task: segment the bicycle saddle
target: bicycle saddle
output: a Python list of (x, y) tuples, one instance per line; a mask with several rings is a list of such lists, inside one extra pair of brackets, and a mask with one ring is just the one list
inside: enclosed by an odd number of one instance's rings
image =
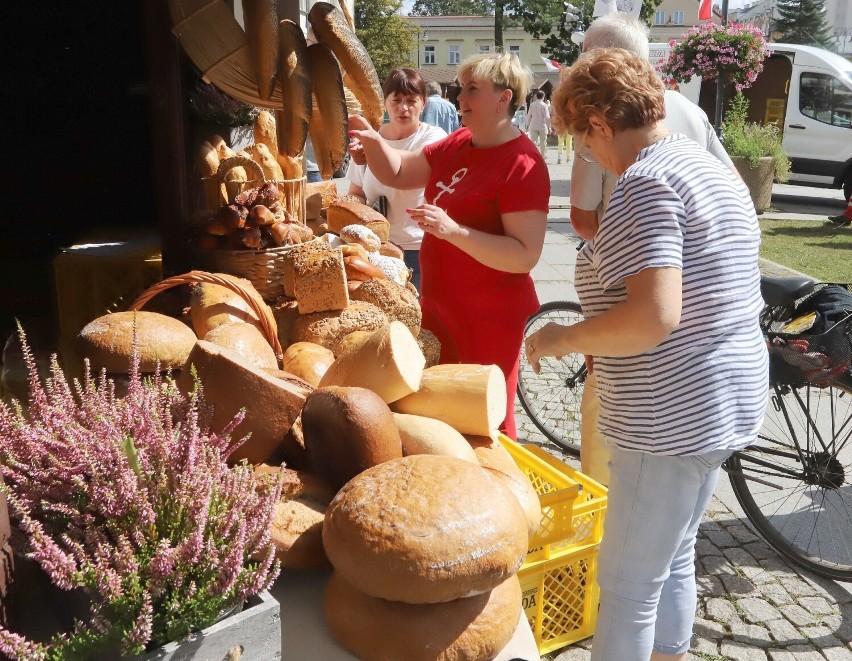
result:
[(813, 291), (815, 283), (812, 279), (805, 277), (795, 277), (781, 278), (765, 276), (761, 276), (761, 294), (766, 304), (771, 307), (777, 307), (791, 304)]

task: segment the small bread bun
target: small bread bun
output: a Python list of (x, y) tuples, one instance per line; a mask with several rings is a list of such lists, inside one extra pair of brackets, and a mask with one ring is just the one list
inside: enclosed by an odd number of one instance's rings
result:
[(337, 572), (333, 572), (326, 587), (324, 606), (325, 620), (335, 640), (358, 658), (367, 661), (386, 661), (390, 659), (403, 659), (407, 661), (437, 661), (493, 659), (509, 644), (518, 625), (522, 602), (522, 593), (519, 579), (514, 575), (487, 593), (438, 604), (404, 604), (371, 597), (353, 587)]
[(381, 241), (377, 235), (371, 230), (365, 226), (354, 224), (343, 227), (340, 231), (340, 238), (347, 243), (357, 243), (363, 246), (368, 253), (378, 251), (381, 245)]
[(218, 326), (209, 331), (203, 339), (225, 348), (242, 358), (250, 364), (260, 368), (276, 369), (278, 364), (275, 354), (268, 341), (256, 327), (247, 323), (237, 321)]
[(406, 285), (410, 278), (411, 273), (408, 267), (403, 260), (392, 257), (388, 257), (377, 253), (369, 253), (369, 261), (384, 272), (387, 278), (402, 286)]
[(289, 372), (303, 379), (316, 388), (322, 377), (334, 361), (335, 357), (332, 351), (320, 345), (309, 342), (298, 342), (289, 346), (284, 353), (282, 367), (284, 371)]
[(394, 257), (398, 259), (404, 259), (404, 251), (399, 247), (395, 244), (387, 241), (382, 243), (379, 249), (379, 253), (385, 256)]
[(415, 604), (445, 602), (490, 591), (518, 571), (527, 553), (528, 541), (526, 518), (516, 499), (504, 485), (480, 466), (452, 457), (421, 454), (382, 463), (355, 476), (340, 490), (327, 511), (322, 535), (326, 553), (334, 568), (354, 587), (374, 597)]
[(368, 468), (402, 456), (401, 440), (389, 407), (377, 394), (364, 388), (329, 386), (315, 390), (306, 400), (302, 413), (302, 422), (305, 446), (314, 473), (328, 482), (334, 489), (338, 489), (352, 478)]

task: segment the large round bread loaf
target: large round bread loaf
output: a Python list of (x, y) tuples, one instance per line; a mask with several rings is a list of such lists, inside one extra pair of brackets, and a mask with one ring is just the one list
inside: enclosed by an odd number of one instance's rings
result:
[[(190, 312), (193, 328), (198, 338), (204, 338), (208, 332), (217, 326), (238, 321), (246, 322), (255, 325), (260, 329), (260, 322), (257, 316), (252, 310), (249, 303), (239, 294), (229, 288), (211, 283), (196, 283), (191, 289)], [(265, 305), (262, 298), (250, 281), (228, 274), (216, 273), (215, 276), (238, 283), (250, 293), (257, 303)]]
[(325, 618), (332, 635), (339, 644), (363, 661), (483, 661), (494, 658), (510, 641), (518, 624), (521, 610), (521, 589), (518, 577), (512, 576), (489, 592), (448, 602), (433, 604), (406, 604), (379, 599), (367, 595), (347, 583), (338, 572), (333, 572), (327, 585), (324, 604)]
[(399, 430), (402, 443), (403, 455), (430, 454), (455, 457), (475, 464), (479, 464), (476, 454), (471, 446), (464, 437), (451, 426), (441, 421), (423, 416), (394, 413), (394, 420)]
[(374, 278), (366, 281), (351, 294), (351, 299), (365, 301), (374, 305), (384, 312), (390, 321), (397, 320), (406, 325), (416, 338), (420, 332), (422, 313), (417, 296), (405, 287), (385, 278)]
[(238, 321), (219, 325), (209, 331), (203, 339), (231, 351), (253, 365), (260, 368), (277, 369), (278, 363), (274, 351), (267, 340), (258, 328), (248, 323)]
[(284, 353), (282, 365), (283, 370), (300, 377), (315, 387), (318, 386), (323, 376), (335, 359), (333, 352), (327, 348), (311, 342), (298, 342), (289, 346)]
[(374, 597), (417, 604), (449, 601), (490, 591), (519, 569), (527, 552), (528, 538), (526, 520), (518, 502), (506, 487), (481, 467), (457, 458), (431, 455), (414, 455), (378, 465), (353, 478), (340, 490), (327, 511), (323, 534), (326, 553), (335, 569), (356, 588)]
[(180, 320), (154, 312), (142, 311), (128, 311), (108, 314), (94, 319), (80, 331), (77, 341), (80, 354), (83, 358), (88, 358), (94, 371), (104, 369), (111, 374), (129, 373), (133, 353), (134, 337), (137, 341), (139, 356), (139, 370), (144, 373), (156, 372), (158, 362), (160, 371), (182, 368), (197, 339), (192, 330)]
[(305, 448), (314, 472), (337, 490), (352, 478), (368, 468), (402, 456), (401, 441), (389, 407), (377, 394), (364, 388), (331, 386), (317, 389), (306, 399), (301, 416)]
[(373, 331), (388, 323), (387, 316), (375, 306), (369, 303), (361, 301), (352, 301), (346, 309), (342, 310), (326, 311), (300, 315), (293, 321), (289, 338), (291, 342), (307, 341), (319, 344), (333, 351), (335, 347), (342, 337), (356, 330)]

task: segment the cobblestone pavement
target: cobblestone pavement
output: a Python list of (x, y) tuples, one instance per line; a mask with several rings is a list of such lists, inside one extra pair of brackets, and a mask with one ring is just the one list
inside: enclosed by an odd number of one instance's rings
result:
[[(696, 559), (699, 597), (694, 641), (689, 657), (690, 661), (715, 661), (731, 659), (741, 661), (828, 661), (852, 660), (852, 584), (829, 581), (791, 566), (750, 529), (747, 524), (720, 498), (718, 489), (700, 528)], [(557, 165), (551, 153), (550, 171), (553, 185), (548, 233), (541, 262), (533, 272), (540, 300), (576, 299), (573, 287), (573, 269), (576, 240), (569, 223), (570, 163)], [(578, 470), (580, 464), (574, 457), (567, 457), (547, 442), (518, 406), (517, 421), (520, 442), (541, 445)], [(542, 657), (544, 661), (578, 661), (590, 658), (591, 638)], [(764, 261), (761, 265), (762, 272), (775, 276), (796, 275), (784, 266)], [(824, 221), (825, 216), (813, 214), (812, 220)], [(821, 199), (826, 191), (815, 191)]]

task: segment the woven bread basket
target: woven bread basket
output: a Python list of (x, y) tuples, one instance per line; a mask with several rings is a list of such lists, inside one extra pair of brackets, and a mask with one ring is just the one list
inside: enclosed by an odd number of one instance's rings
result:
[[(283, 284), (284, 254), (298, 244), (260, 249), (225, 249), (197, 250), (196, 261), (199, 267), (207, 271), (228, 273), (250, 280), (265, 301), (273, 301), (284, 294)], [(206, 190), (218, 190), (223, 183), (228, 188), (229, 199), (246, 189), (266, 183), (262, 169), (256, 161), (242, 156), (235, 156), (221, 160), (216, 174), (204, 180)], [(287, 212), (304, 225), (305, 214), (305, 178), (298, 179), (274, 181), (282, 195), (282, 203)], [(247, 181), (224, 181), (228, 172), (237, 166), (245, 168), (248, 177)]]
[(139, 310), (156, 295), (166, 290), (179, 285), (197, 283), (209, 283), (224, 287), (234, 292), (243, 298), (260, 321), (260, 329), (275, 353), (279, 366), (281, 366), (283, 357), (283, 350), (278, 337), (277, 324), (269, 306), (259, 300), (245, 287), (236, 280), (213, 273), (195, 270), (187, 273), (167, 278), (151, 286), (136, 298), (128, 309), (134, 311)]

